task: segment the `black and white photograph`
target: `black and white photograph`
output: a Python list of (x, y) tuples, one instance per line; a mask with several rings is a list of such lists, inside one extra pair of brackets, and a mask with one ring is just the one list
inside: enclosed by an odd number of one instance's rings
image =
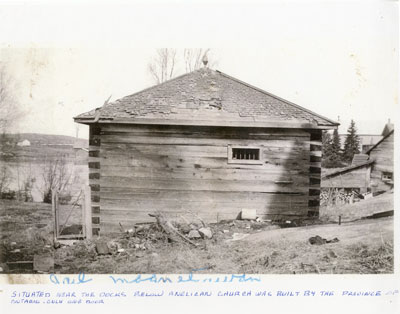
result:
[(395, 130), (398, 117), (398, 9), (396, 1), (337, 2), (275, 2), (268, 3), (189, 3), (121, 5), (102, 4), (78, 5), (16, 4), (0, 3), (0, 271), (4, 275), (23, 274), (214, 274), (357, 275), (394, 274), (395, 162)]

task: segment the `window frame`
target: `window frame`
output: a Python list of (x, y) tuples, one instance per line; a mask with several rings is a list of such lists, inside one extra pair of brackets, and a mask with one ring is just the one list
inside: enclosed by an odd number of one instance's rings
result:
[(393, 181), (393, 172), (382, 172), (381, 179), (381, 180), (385, 182), (392, 181)]
[[(262, 148), (259, 146), (255, 146), (237, 145), (233, 145), (229, 144), (228, 147), (228, 163), (231, 164), (243, 164), (258, 165), (262, 165), (264, 162), (262, 156)], [(257, 160), (237, 159), (233, 159), (233, 149), (257, 149), (259, 152), (259, 159)]]

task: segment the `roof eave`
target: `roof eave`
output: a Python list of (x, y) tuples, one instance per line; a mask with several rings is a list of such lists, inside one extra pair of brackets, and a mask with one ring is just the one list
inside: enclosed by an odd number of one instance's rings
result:
[(116, 124), (157, 125), (171, 125), (204, 126), (229, 127), (244, 127), (267, 128), (280, 128), (303, 129), (317, 129), (321, 130), (336, 129), (338, 125), (320, 125), (312, 123), (302, 122), (292, 122), (270, 121), (251, 121), (229, 120), (220, 121), (212, 120), (193, 120), (171, 119), (160, 119), (138, 118), (119, 119), (105, 118), (96, 119), (95, 117), (86, 118), (78, 117), (74, 117), (75, 123), (88, 124), (100, 123), (107, 124)]

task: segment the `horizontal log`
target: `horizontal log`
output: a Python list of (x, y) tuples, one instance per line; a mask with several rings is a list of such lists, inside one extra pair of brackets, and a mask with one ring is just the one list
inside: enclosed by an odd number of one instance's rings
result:
[(257, 129), (251, 128), (232, 128), (218, 127), (196, 126), (184, 126), (162, 125), (134, 125), (112, 124), (104, 124), (102, 127), (102, 133), (109, 132), (146, 133), (156, 134), (161, 133), (171, 133), (171, 132), (179, 134), (186, 133), (194, 133), (206, 135), (211, 134), (218, 134), (224, 137), (227, 135), (242, 134), (242, 136), (247, 137), (253, 135), (286, 136), (305, 137), (309, 139), (310, 135), (307, 131), (299, 130), (276, 128), (278, 129), (264, 128)]
[(167, 210), (178, 210), (205, 211), (212, 210), (216, 208), (229, 210), (230, 209), (254, 208), (263, 209), (270, 209), (280, 211), (296, 209), (309, 206), (307, 202), (310, 198), (310, 196), (300, 199), (296, 201), (287, 199), (283, 202), (281, 197), (277, 196), (275, 199), (271, 198), (271, 200), (267, 202), (256, 200), (248, 200), (248, 199), (239, 201), (237, 200), (233, 201), (228, 199), (221, 199), (217, 201), (212, 198), (207, 198), (195, 200), (153, 198), (145, 199), (139, 199), (135, 198), (129, 199), (123, 199), (107, 198), (102, 195), (100, 204), (101, 208), (101, 212), (106, 209), (112, 209), (117, 210), (121, 209), (142, 210), (156, 209)]
[(89, 162), (88, 165), (89, 168), (96, 169), (100, 169), (100, 162)]
[(309, 144), (303, 141), (289, 140), (258, 140), (244, 139), (206, 138), (171, 137), (134, 136), (124, 135), (101, 135), (102, 143), (141, 144), (175, 145), (219, 146), (228, 145), (236, 145), (259, 146), (263, 145), (269, 147), (284, 147), (293, 148), (300, 147), (304, 149), (308, 149)]
[(322, 158), (321, 156), (316, 156), (310, 155), (310, 162), (321, 162)]
[(92, 162), (100, 162), (101, 158), (100, 160), (100, 157), (88, 157), (88, 161), (89, 163)]
[(89, 146), (96, 146), (96, 147), (100, 146), (101, 142), (100, 138), (93, 138), (89, 139)]
[(199, 200), (207, 200), (215, 202), (230, 200), (235, 201), (248, 201), (271, 202), (271, 200), (279, 200), (279, 202), (291, 202), (289, 201), (297, 202), (308, 198), (308, 193), (303, 194), (293, 193), (270, 193), (248, 192), (240, 191), (236, 192), (228, 191), (202, 191), (188, 190), (190, 191), (178, 190), (136, 189), (130, 188), (132, 187), (115, 188), (102, 187), (101, 192), (101, 196), (107, 199), (133, 199), (142, 200), (153, 199), (180, 200), (184, 201)]
[(319, 197), (320, 193), (320, 189), (309, 189), (309, 196), (313, 196), (318, 195)]
[(89, 173), (89, 178), (90, 180), (94, 179), (92, 180), (100, 179), (100, 172), (95, 172), (97, 173)]
[(308, 192), (308, 185), (301, 186), (295, 185), (281, 185), (277, 184), (273, 181), (262, 180), (234, 181), (188, 179), (152, 179), (116, 177), (101, 177), (101, 190), (104, 187), (113, 187), (115, 188), (128, 186), (132, 188), (141, 189), (146, 188), (150, 189), (181, 190), (195, 190), (218, 191), (238, 191), (261, 192), (299, 192), (297, 193)]
[(100, 155), (100, 150), (89, 150), (89, 157), (99, 157)]
[(318, 199), (311, 199), (310, 201), (309, 199), (308, 206), (311, 207), (315, 207), (319, 206), (320, 202), (320, 200)]
[[(93, 206), (93, 204), (97, 204), (96, 203), (92, 203), (92, 207), (91, 206), (92, 212), (93, 215), (100, 214), (100, 205)], [(99, 202), (98, 204), (100, 204)]]
[(161, 167), (153, 168), (119, 166), (102, 166), (102, 177), (106, 180), (107, 177), (115, 177), (138, 178), (185, 179), (200, 179), (234, 181), (239, 181), (243, 180), (247, 181), (252, 180), (285, 181), (292, 181), (297, 184), (303, 184), (307, 185), (309, 180), (308, 176), (301, 171), (297, 170), (285, 171), (280, 168), (282, 167), (271, 167), (268, 169), (252, 170), (254, 169), (234, 169), (230, 168), (226, 169), (194, 168), (159, 168)]
[(306, 142), (309, 144), (314, 143), (318, 144), (318, 142), (311, 142), (307, 136), (301, 136), (293, 134), (289, 135), (281, 134), (255, 133), (231, 133), (195, 132), (182, 131), (180, 132), (170, 131), (172, 132), (155, 132), (151, 131), (145, 132), (108, 132), (106, 131), (101, 134), (103, 140), (103, 136), (130, 137), (135, 138), (133, 137), (172, 138), (180, 138), (183, 136), (188, 139), (193, 138), (221, 139), (228, 140), (234, 139), (237, 140), (260, 140), (273, 141), (271, 140), (280, 141), (293, 141)]
[(242, 164), (228, 163), (227, 157), (213, 157), (215, 158), (204, 157), (200, 158), (196, 157), (181, 157), (181, 158), (170, 156), (155, 155), (150, 158), (150, 156), (143, 156), (135, 155), (130, 157), (124, 156), (116, 156), (110, 157), (107, 155), (101, 159), (101, 167), (118, 165), (123, 166), (130, 166), (148, 168), (199, 168), (222, 169), (271, 169), (278, 170), (283, 172), (300, 170), (307, 174), (309, 170), (309, 162), (306, 160), (299, 160), (295, 159), (291, 160), (264, 160), (262, 164)]
[[(210, 145), (199, 146), (187, 144), (188, 145), (178, 145), (138, 144), (104, 143), (101, 147), (102, 155), (108, 156), (109, 159), (112, 156), (136, 155), (145, 156), (161, 155), (166, 156), (179, 156), (183, 157), (187, 156), (198, 157), (228, 157), (228, 145), (216, 146), (208, 146)], [(301, 148), (279, 147), (266, 146), (260, 146), (261, 152), (263, 158), (282, 159), (307, 159), (309, 155), (309, 150)]]

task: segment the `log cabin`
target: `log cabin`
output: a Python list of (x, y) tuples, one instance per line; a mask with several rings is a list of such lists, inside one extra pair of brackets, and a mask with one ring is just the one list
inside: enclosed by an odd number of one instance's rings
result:
[(374, 160), (368, 158), (368, 159), (362, 162), (358, 163), (353, 163), (349, 166), (322, 175), (321, 187), (323, 190), (328, 189), (342, 189), (350, 191), (355, 191), (359, 193), (365, 193), (369, 191), (370, 187), (370, 182), (371, 168)]
[(148, 214), (158, 210), (177, 217), (186, 213), (194, 212), (204, 220), (211, 222), (236, 218), (243, 208), (256, 210), (258, 217), (269, 219), (299, 219), (318, 216), (321, 176), (322, 131), (337, 128), (338, 123), (219, 71), (209, 69), (205, 67), (120, 99), (74, 117), (75, 122), (89, 125), (89, 182), (91, 189), (93, 234), (98, 235), (118, 230), (120, 222), (124, 227), (151, 220)]
[(393, 188), (394, 184), (394, 130), (393, 126), (389, 127), (387, 123), (382, 133), (384, 136), (381, 141), (380, 141), (369, 150), (367, 152), (370, 158), (374, 160), (372, 167), (371, 174), (371, 188), (372, 192), (378, 192), (387, 191)]

